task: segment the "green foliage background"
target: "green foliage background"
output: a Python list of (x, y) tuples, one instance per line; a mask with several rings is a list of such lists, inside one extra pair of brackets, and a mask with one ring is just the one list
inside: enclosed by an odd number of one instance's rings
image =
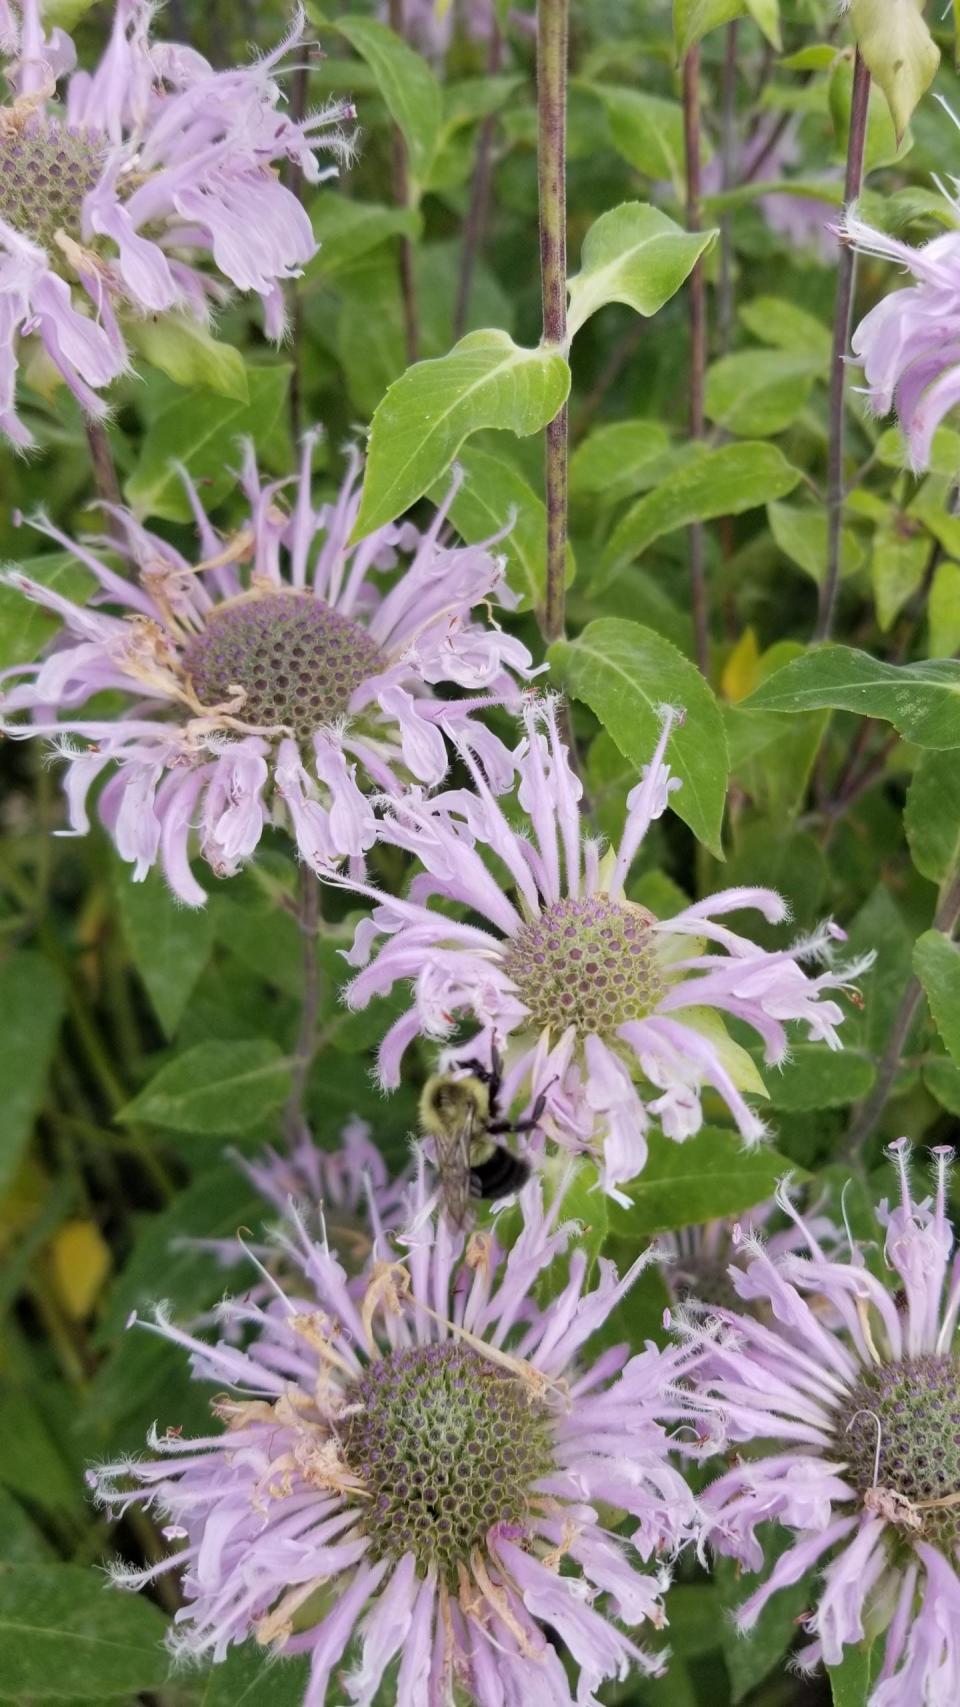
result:
[[(826, 542), (824, 487), (836, 250), (790, 240), (763, 216), (770, 178), (708, 177), (704, 205), (710, 322), (706, 447), (687, 437), (688, 318), (683, 282), (699, 243), (675, 263), (625, 261), (632, 232), (601, 222), (623, 203), (653, 203), (682, 225), (683, 143), (673, 19), (666, 3), (573, 0), (569, 129), (569, 247), (579, 330), (571, 354), (571, 533), (568, 637), (550, 651), (552, 675), (568, 689), (595, 825), (615, 838), (664, 699), (688, 705), (674, 760), (686, 786), (647, 847), (635, 894), (655, 909), (729, 883), (772, 884), (790, 899), (794, 924), (760, 932), (771, 948), (831, 912), (877, 960), (846, 1020), (842, 1056), (800, 1043), (783, 1074), (765, 1074), (776, 1147), (745, 1160), (717, 1102), (711, 1130), (682, 1148), (656, 1142), (630, 1211), (593, 1209), (592, 1242), (628, 1259), (654, 1232), (750, 1207), (790, 1165), (837, 1209), (842, 1185), (855, 1230), (885, 1179), (882, 1142), (904, 1132), (923, 1145), (949, 1140), (960, 1109), (960, 954), (951, 939), (960, 829), (960, 519), (960, 433), (938, 433), (932, 473), (912, 476), (897, 429), (870, 419), (849, 387), (841, 600), (832, 648), (811, 648)], [(36, 746), (6, 747), (0, 873), (0, 1029), (4, 1114), (0, 1129), (0, 1309), (0, 1701), (154, 1701), (161, 1707), (279, 1706), (300, 1700), (300, 1662), (269, 1669), (244, 1650), (210, 1674), (169, 1677), (159, 1638), (171, 1600), (105, 1595), (96, 1566), (114, 1551), (150, 1559), (161, 1544), (147, 1520), (130, 1517), (112, 1534), (84, 1500), (84, 1464), (138, 1450), (152, 1421), (202, 1431), (207, 1398), (174, 1348), (123, 1325), (160, 1293), (185, 1317), (212, 1305), (226, 1284), (222, 1268), (183, 1241), (259, 1224), (264, 1211), (223, 1148), (253, 1153), (279, 1133), (303, 977), (290, 848), (278, 835), (241, 877), (216, 885), (202, 914), (176, 908), (157, 877), (134, 887), (101, 832), (65, 841), (58, 778)], [(358, 105), (363, 146), (341, 181), (305, 193), (322, 249), (297, 286), (294, 342), (273, 350), (244, 302), (222, 313), (213, 343), (171, 345), (145, 325), (137, 374), (119, 388), (109, 437), (128, 503), (151, 525), (188, 544), (187, 513), (170, 457), (188, 464), (223, 530), (238, 517), (236, 440), (249, 433), (267, 470), (288, 472), (297, 424), (323, 423), (317, 485), (335, 490), (349, 444), (407, 369), (398, 245), (412, 243), (421, 357), (445, 358), (461, 332), (492, 327), (515, 342), (468, 345), (472, 362), (527, 351), (523, 395), (496, 387), (463, 412), (456, 368), (417, 370), (385, 403), (365, 499), (372, 522), (444, 489), (459, 430), (467, 481), (452, 514), (465, 539), (484, 539), (514, 516), (508, 550), (519, 631), (542, 656), (536, 617), (544, 598), (542, 427), (569, 383), (562, 354), (541, 355), (533, 37), (522, 8), (506, 17), (501, 68), (458, 27), (445, 57), (406, 56), (369, 22), (369, 7), (310, 12), (327, 57), (310, 71), (310, 100), (349, 90)], [(721, 147), (723, 64), (735, 18), (736, 135), (783, 122), (792, 141), (788, 179), (839, 211), (851, 72), (850, 32), (821, 0), (717, 4), (677, 8), (681, 34), (703, 24), (704, 149)], [(709, 1581), (685, 1562), (670, 1600), (672, 1664), (667, 1681), (608, 1689), (609, 1703), (773, 1707), (829, 1700), (831, 1682), (799, 1682), (782, 1667), (811, 1584), (777, 1597), (750, 1641), (736, 1639), (728, 1615), (744, 1591), (726, 1566)], [(17, 520), (42, 505), (69, 532), (91, 525), (91, 483), (84, 427), (64, 390), (24, 395), (39, 454), (0, 457), (0, 553), (74, 597), (90, 591), (85, 570)], [(307, 1104), (320, 1143), (332, 1146), (350, 1112), (368, 1117), (390, 1158), (403, 1160), (426, 1054), (398, 1094), (382, 1101), (368, 1073), (390, 1004), (351, 1018), (338, 1001), (352, 918), (329, 898), (320, 946), (323, 1032)], [(952, 117), (927, 94), (899, 146), (884, 98), (875, 90), (868, 133), (864, 215), (916, 244), (956, 225), (958, 216), (931, 180), (959, 151)], [(283, 32), (282, 7), (179, 2), (157, 24), (225, 65)], [(454, 324), (471, 187), (482, 127), (493, 146), (492, 195), (463, 324)], [(461, 410), (440, 446), (399, 479), (396, 434), (427, 389)], [(693, 667), (687, 524), (704, 521), (713, 636), (709, 684)], [(0, 666), (36, 655), (51, 637), (47, 616), (0, 588)], [(650, 1275), (616, 1325), (638, 1343), (658, 1331), (664, 1295)], [(880, 261), (858, 267), (857, 317), (897, 282)], [(393, 196), (391, 118), (406, 134), (412, 192), (402, 208)], [(865, 1700), (867, 1660), (857, 1654), (831, 1688), (844, 1707)], [(81, 59), (100, 50), (110, 16), (96, 3), (77, 22)], [(928, 20), (944, 52), (934, 89), (956, 105), (953, 45), (938, 15)], [(380, 880), (402, 883), (404, 866), (379, 849)]]

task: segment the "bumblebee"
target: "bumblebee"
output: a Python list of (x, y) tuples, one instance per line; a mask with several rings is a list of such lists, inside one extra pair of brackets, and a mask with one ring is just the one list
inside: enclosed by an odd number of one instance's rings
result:
[(545, 1101), (545, 1092), (536, 1100), (530, 1116), (514, 1123), (501, 1117), (498, 1105), (502, 1081), (502, 1062), (495, 1048), (490, 1069), (477, 1059), (462, 1062), (462, 1077), (442, 1073), (429, 1077), (423, 1089), (420, 1105), (420, 1129), (434, 1141), (436, 1169), (447, 1214), (457, 1227), (465, 1224), (470, 1199), (496, 1201), (520, 1189), (531, 1176), (531, 1165), (495, 1140), (503, 1135), (530, 1132), (538, 1126)]

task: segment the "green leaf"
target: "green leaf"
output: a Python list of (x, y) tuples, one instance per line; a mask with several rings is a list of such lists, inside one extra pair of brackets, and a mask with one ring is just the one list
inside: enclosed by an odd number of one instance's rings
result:
[(265, 1656), (262, 1648), (251, 1641), (230, 1648), (224, 1661), (212, 1668), (199, 1693), (194, 1699), (195, 1707), (300, 1707), (305, 1698), (309, 1676), (309, 1659), (305, 1656), (294, 1658), (273, 1655)]
[[(55, 614), (30, 600), (14, 586), (0, 584), (0, 669), (32, 661), (60, 631), (60, 620)], [(66, 552), (51, 552), (3, 565), (4, 572), (19, 571), (63, 597), (84, 604), (97, 583), (91, 572)]]
[(351, 17), (338, 22), (337, 27), (372, 70), (389, 114), (401, 132), (407, 145), (410, 173), (416, 184), (424, 185), (438, 144), (443, 114), (441, 87), (425, 59), (383, 24), (369, 18)]
[[(824, 576), (827, 552), (827, 517), (824, 509), (773, 502), (766, 507), (773, 538), (780, 550), (809, 575), (819, 585)], [(865, 555), (856, 534), (849, 528), (841, 528), (840, 571), (843, 578), (855, 573), (864, 565)]]
[(738, 317), (751, 333), (763, 343), (807, 356), (812, 361), (817, 358), (818, 371), (825, 368), (829, 361), (832, 345), (832, 335), (829, 327), (806, 310), (786, 299), (762, 294), (743, 305), (738, 312)]
[(142, 443), (139, 461), (126, 484), (126, 498), (139, 518), (156, 517), (171, 521), (191, 521), (192, 513), (174, 463), (179, 460), (202, 486), (205, 506), (210, 510), (220, 503), (235, 483), (242, 453), (239, 441), (250, 435), (258, 446), (273, 432), (285, 400), (291, 372), (288, 364), (248, 369), (249, 402), (245, 404), (205, 391), (183, 394), (151, 421)]
[(728, 755), (720, 710), (709, 687), (695, 666), (662, 636), (638, 624), (613, 618), (593, 620), (573, 641), (560, 641), (550, 648), (550, 661), (574, 696), (588, 703), (626, 758), (636, 767), (637, 780), (652, 754), (661, 729), (661, 707), (665, 704), (684, 707), (686, 721), (672, 733), (667, 754), (672, 769), (684, 785), (671, 796), (671, 807), (715, 855), (722, 858), (720, 835), (726, 793)]
[(956, 1065), (960, 1066), (960, 947), (939, 931), (934, 929), (923, 933), (917, 941), (913, 953), (914, 969), (923, 987), (936, 1027), (945, 1046)]
[(631, 1201), (629, 1208), (610, 1201), (609, 1209), (611, 1228), (615, 1234), (641, 1240), (666, 1231), (721, 1217), (736, 1215), (769, 1197), (785, 1174), (799, 1172), (789, 1160), (766, 1145), (747, 1152), (738, 1134), (728, 1129), (704, 1127), (696, 1136), (678, 1145), (655, 1131), (651, 1135), (648, 1161), (641, 1175), (626, 1188)]
[(127, 326), (127, 335), (148, 362), (183, 387), (202, 387), (245, 404), (249, 401), (247, 371), (241, 352), (231, 345), (217, 341), (205, 326), (188, 315), (164, 314), (139, 320), (131, 319)]
[(692, 47), (711, 31), (722, 26), (743, 15), (745, 8), (744, 0), (674, 0), (673, 9), (674, 42), (677, 61), (681, 61)]
[(415, 239), (420, 235), (421, 219), (416, 209), (398, 208), (355, 200), (333, 190), (320, 190), (311, 202), (308, 209), (314, 234), (320, 245), (320, 251), (307, 269), (308, 279), (337, 277), (360, 259), (393, 237), (401, 235)]
[(723, 357), (711, 365), (706, 375), (705, 408), (709, 420), (733, 433), (758, 438), (775, 435), (790, 426), (807, 403), (814, 379), (821, 365), (818, 357), (779, 350), (747, 350)]
[(255, 1126), (281, 1107), (290, 1091), (290, 1063), (273, 1041), (255, 1038), (245, 1043), (214, 1041), (200, 1043), (169, 1061), (116, 1117), (126, 1123), (144, 1122), (185, 1132), (228, 1135)]
[(904, 817), (904, 824), (913, 864), (922, 875), (940, 886), (960, 865), (960, 770), (952, 753), (927, 750), (920, 754), (908, 789)]
[(55, 27), (71, 33), (95, 3), (95, 0), (46, 0), (42, 11), (45, 30)]
[(581, 271), (569, 280), (568, 336), (571, 340), (589, 317), (607, 303), (618, 302), (649, 318), (675, 294), (700, 258), (715, 242), (718, 231), (689, 234), (658, 209), (641, 202), (627, 202), (603, 214), (589, 229), (582, 245)]
[(960, 565), (952, 562), (940, 563), (935, 573), (931, 587), (928, 605), (929, 636), (929, 648), (934, 657), (949, 657), (960, 649)]
[(803, 719), (790, 719), (780, 714), (746, 709), (741, 703), (724, 707), (724, 718), (730, 752), (731, 772), (752, 799), (768, 813), (780, 832), (784, 819), (792, 818), (801, 805), (827, 720), (827, 713), (813, 713)]
[(682, 193), (684, 180), (684, 144), (683, 109), (679, 103), (619, 85), (589, 84), (580, 85), (588, 89), (603, 103), (614, 147), (633, 168), (652, 180), (670, 179), (678, 196)]
[(9, 1564), (37, 1564), (49, 1561), (53, 1555), (53, 1548), (40, 1531), (30, 1519), (18, 1501), (5, 1488), (0, 1488), (0, 1561)]
[(530, 350), (519, 348), (505, 331), (485, 329), (466, 335), (447, 356), (413, 365), (390, 386), (373, 419), (360, 511), (351, 538), (358, 540), (402, 514), (445, 473), (468, 435), (483, 428), (502, 428), (524, 437), (542, 429), (561, 409), (569, 391), (570, 371), (564, 356), (545, 348)]
[[(259, 1194), (238, 1166), (218, 1160), (193, 1180), (164, 1211), (141, 1219), (131, 1254), (108, 1292), (104, 1316), (96, 1335), (98, 1346), (107, 1347), (124, 1333), (131, 1314), (147, 1311), (162, 1295), (177, 1316), (189, 1318), (215, 1302), (224, 1289), (223, 1265), (194, 1242), (202, 1240), (231, 1239), (244, 1226), (258, 1234), (263, 1226), (277, 1218), (267, 1200)], [(252, 1275), (252, 1266), (240, 1263), (236, 1271), (238, 1286), (245, 1286)]]
[(920, 745), (939, 749), (960, 746), (960, 663), (948, 659), (897, 666), (878, 660), (863, 651), (832, 644), (813, 650), (767, 678), (745, 703), (751, 706), (792, 713), (828, 708), (839, 709), (891, 722), (902, 735)]
[(174, 1036), (194, 986), (212, 951), (214, 936), (214, 919), (209, 909), (188, 908), (177, 902), (157, 871), (150, 872), (144, 882), (132, 883), (127, 868), (114, 867), (114, 894), (129, 951), (167, 1037)]
[(779, 0), (746, 0), (746, 9), (761, 31), (767, 41), (778, 53), (781, 49), (782, 43), (780, 24)]
[(940, 56), (922, 14), (922, 0), (851, 0), (849, 16), (861, 54), (874, 80), (886, 97), (898, 141), (902, 138), (915, 108), (936, 74)]
[(789, 493), (801, 477), (776, 447), (759, 442), (743, 442), (708, 451), (667, 476), (658, 487), (631, 507), (613, 532), (602, 559), (599, 584), (604, 585), (626, 564), (641, 555), (656, 538), (688, 523), (743, 513)]
[[(730, 1701), (736, 1707), (779, 1665), (796, 1638), (799, 1618), (811, 1603), (811, 1586), (815, 1573), (810, 1571), (797, 1583), (786, 1586), (767, 1603), (752, 1631), (740, 1634), (731, 1616), (742, 1604), (748, 1592), (741, 1569), (732, 1559), (720, 1557), (714, 1561), (714, 1578), (720, 1605), (718, 1628), (725, 1664), (730, 1681)], [(766, 1526), (761, 1532), (766, 1570), (772, 1570), (778, 1557), (792, 1544), (792, 1537), (784, 1530)]]
[(571, 497), (595, 495), (613, 500), (634, 493), (644, 473), (669, 449), (669, 438), (665, 428), (658, 422), (642, 420), (608, 423), (593, 430), (572, 453), (569, 469)]
[(3, 1086), (3, 1119), (0, 1140), (0, 1191), (6, 1188), (17, 1169), (46, 1094), (47, 1080), (65, 1008), (65, 993), (60, 976), (45, 958), (31, 950), (20, 950), (0, 965), (0, 1082)]
[(902, 521), (896, 517), (890, 524), (878, 526), (874, 535), (871, 563), (871, 574), (879, 626), (886, 633), (903, 606), (922, 583), (930, 552), (930, 542), (922, 532), (906, 532)]
[(874, 1677), (875, 1644), (864, 1642), (853, 1646), (845, 1647), (841, 1663), (826, 1668), (830, 1683), (833, 1707), (867, 1707)]
[(16, 1698), (39, 1700), (60, 1698), (101, 1701), (112, 1696), (132, 1696), (164, 1686), (170, 1660), (162, 1645), (167, 1620), (147, 1598), (106, 1588), (100, 1573), (70, 1564), (0, 1566), (0, 1686)]
[(923, 1069), (923, 1079), (926, 1087), (943, 1108), (956, 1117), (960, 1117), (960, 1070), (949, 1058), (945, 1057), (941, 1059), (929, 1061)]
[[(546, 579), (546, 512), (544, 502), (512, 462), (488, 450), (469, 445), (458, 458), (466, 476), (450, 504), (449, 515), (456, 529), (467, 543), (482, 543), (507, 529), (495, 549), (506, 558), (508, 584), (519, 597), (521, 609), (536, 609), (544, 602)], [(449, 477), (436, 486), (430, 495), (439, 504), (449, 491)], [(574, 581), (575, 565), (572, 549), (568, 543), (566, 585)]]
[(780, 1069), (763, 1065), (761, 1051), (753, 1051), (768, 1090), (771, 1108), (792, 1112), (800, 1112), (847, 1106), (859, 1100), (870, 1090), (875, 1078), (875, 1069), (867, 1057), (847, 1050), (833, 1051), (820, 1044), (793, 1044), (787, 1063)]

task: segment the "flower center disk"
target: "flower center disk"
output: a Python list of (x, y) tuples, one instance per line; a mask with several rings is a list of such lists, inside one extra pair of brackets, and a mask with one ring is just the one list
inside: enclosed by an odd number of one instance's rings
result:
[(536, 1026), (562, 1032), (572, 1024), (580, 1032), (613, 1038), (620, 1024), (643, 1017), (655, 1008), (665, 988), (651, 929), (655, 917), (637, 904), (597, 896), (583, 899), (566, 898), (545, 909), (539, 917), (524, 924), (513, 939), (505, 965)]
[(863, 1495), (874, 1489), (892, 1492), (914, 1508), (905, 1530), (949, 1550), (960, 1544), (960, 1504), (932, 1507), (925, 1503), (960, 1495), (960, 1364), (950, 1356), (929, 1356), (867, 1370), (845, 1403), (836, 1429), (837, 1450), (850, 1466), (850, 1479)]
[(77, 242), (81, 240), (83, 200), (99, 181), (107, 154), (101, 138), (94, 133), (69, 128), (50, 118), (37, 118), (24, 125), (0, 129), (0, 217), (13, 228), (56, 255), (55, 234), (61, 230)]
[(213, 611), (203, 632), (193, 637), (183, 649), (183, 666), (203, 707), (228, 702), (238, 685), (246, 694), (238, 715), (244, 722), (259, 727), (287, 726), (301, 742), (307, 742), (316, 729), (346, 716), (353, 692), (382, 666), (380, 650), (364, 628), (311, 595), (284, 592), (235, 601)]
[(412, 1553), (422, 1574), (431, 1565), (454, 1586), (459, 1562), (466, 1564), (493, 1525), (525, 1523), (531, 1485), (553, 1467), (549, 1423), (543, 1408), (531, 1401), (517, 1379), (457, 1342), (402, 1350), (372, 1365), (349, 1393), (349, 1401), (362, 1407), (341, 1424), (342, 1449), (349, 1468), (364, 1480), (372, 1498), (364, 1503), (363, 1523), (376, 1555), (397, 1559)]

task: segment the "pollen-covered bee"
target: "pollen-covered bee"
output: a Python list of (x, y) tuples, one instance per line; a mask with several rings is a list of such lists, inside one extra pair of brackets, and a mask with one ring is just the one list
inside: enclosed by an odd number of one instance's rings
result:
[(421, 1094), (420, 1121), (422, 1131), (433, 1140), (436, 1168), (446, 1213), (458, 1228), (465, 1224), (470, 1199), (496, 1201), (520, 1189), (530, 1177), (531, 1165), (495, 1139), (505, 1135), (529, 1132), (538, 1126), (545, 1101), (545, 1092), (536, 1100), (530, 1116), (514, 1123), (501, 1117), (498, 1109), (503, 1067), (499, 1054), (494, 1048), (490, 1069), (476, 1059), (462, 1063), (462, 1075), (438, 1074), (429, 1077)]

